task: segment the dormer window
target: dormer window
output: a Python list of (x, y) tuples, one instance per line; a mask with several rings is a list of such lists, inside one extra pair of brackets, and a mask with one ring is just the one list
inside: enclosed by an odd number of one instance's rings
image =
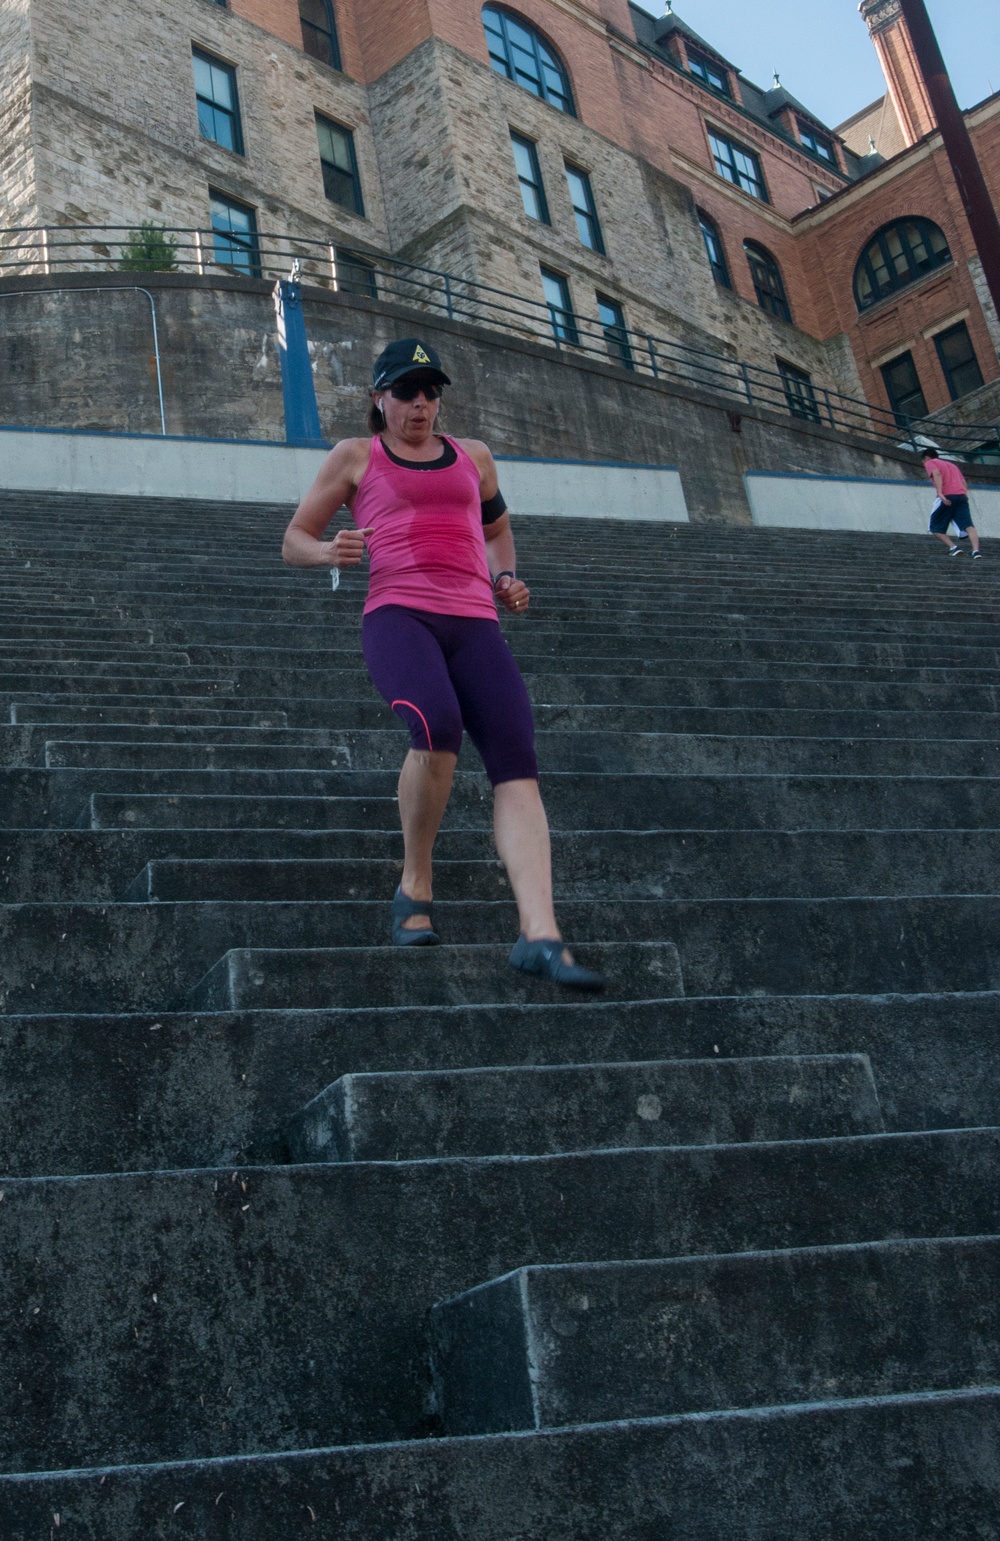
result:
[(832, 140), (815, 129), (803, 119), (797, 118), (796, 124), (800, 141), (804, 148), (819, 159), (832, 166), (837, 167), (835, 150)]
[(727, 97), (732, 97), (728, 73), (724, 67), (716, 63), (706, 56), (689, 47), (687, 47), (688, 71), (712, 90)]

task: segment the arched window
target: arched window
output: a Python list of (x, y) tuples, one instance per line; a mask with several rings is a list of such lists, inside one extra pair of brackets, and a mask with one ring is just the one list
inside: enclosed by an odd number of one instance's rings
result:
[(568, 76), (560, 59), (539, 34), (514, 15), (493, 5), (486, 5), (481, 12), (493, 69), (528, 90), (559, 110), (575, 116), (575, 111)]
[(748, 240), (744, 246), (758, 301), (761, 307), (781, 320), (790, 322), (792, 318), (779, 267), (775, 259), (766, 248)]
[(942, 231), (932, 222), (923, 218), (912, 218), (887, 225), (877, 232), (864, 251), (855, 269), (854, 290), (858, 310), (864, 310), (895, 291), (909, 285), (951, 260), (951, 253)]
[(299, 0), (299, 12), (304, 51), (339, 72), (342, 67), (332, 0)]
[(717, 224), (703, 211), (698, 208), (698, 218), (713, 276), (716, 282), (723, 287), (731, 288), (731, 281), (721, 236)]

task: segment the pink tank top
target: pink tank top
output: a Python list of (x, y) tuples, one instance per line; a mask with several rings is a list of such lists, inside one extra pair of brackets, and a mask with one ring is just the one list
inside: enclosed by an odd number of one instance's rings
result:
[(458, 457), (453, 465), (434, 470), (412, 470), (392, 462), (378, 435), (373, 438), (368, 466), (357, 490), (352, 511), (356, 526), (374, 530), (367, 543), (370, 561), (369, 590), (363, 614), (387, 605), (398, 605), (429, 612), (498, 620), (483, 535), (479, 470), (461, 446), (450, 439)]

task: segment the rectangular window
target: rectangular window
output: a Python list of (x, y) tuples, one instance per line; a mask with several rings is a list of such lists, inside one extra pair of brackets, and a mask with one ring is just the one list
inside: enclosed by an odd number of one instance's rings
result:
[(782, 377), (786, 401), (789, 411), (793, 416), (818, 423), (821, 417), (810, 374), (783, 360), (777, 359), (778, 369)]
[(952, 401), (979, 388), (983, 383), (983, 378), (966, 324), (962, 322), (936, 335), (934, 340)]
[(548, 307), (550, 323), (553, 335), (557, 342), (565, 342), (575, 346), (579, 344), (579, 335), (572, 309), (568, 281), (564, 276), (544, 267), (540, 268), (543, 290)]
[(804, 148), (831, 166), (837, 165), (833, 142), (799, 117), (796, 121), (800, 140)]
[(214, 260), (220, 265), (247, 276), (260, 277), (261, 273), (256, 217), (253, 209), (214, 190), (210, 195), (210, 207), (211, 223), (214, 235)]
[(200, 136), (239, 154), (243, 155), (243, 149), (235, 71), (232, 67), (197, 49), (193, 49), (193, 63)]
[(628, 369), (635, 369), (622, 308), (619, 303), (598, 293), (597, 298), (599, 317), (610, 360), (614, 363)]
[(881, 367), (881, 372), (891, 407), (900, 426), (905, 426), (906, 420), (912, 418), (921, 418), (927, 415), (927, 406), (911, 353), (907, 352)]
[(511, 131), (511, 139), (515, 165), (525, 212), (529, 217), (546, 224), (550, 222), (535, 144)]
[(604, 254), (604, 246), (588, 173), (566, 161), (565, 168), (580, 241), (587, 247), (599, 253)]
[(362, 217), (364, 216), (364, 207), (356, 159), (352, 131), (316, 113), (316, 120), (321, 166), (326, 197), (343, 208)]
[(755, 153), (711, 131), (709, 136), (716, 172), (727, 180), (761, 201), (768, 201), (761, 165)]
[(722, 66), (715, 63), (705, 56), (688, 47), (687, 52), (689, 72), (713, 90), (724, 96), (731, 97), (728, 73)]
[(359, 295), (373, 300), (378, 298), (376, 271), (373, 265), (355, 253), (336, 248), (337, 292)]
[(721, 236), (717, 226), (707, 215), (698, 210), (700, 225), (714, 280), (719, 285), (726, 288), (732, 287)]
[(331, 0), (298, 0), (300, 21), (304, 51), (312, 57), (338, 71), (342, 68), (335, 18)]

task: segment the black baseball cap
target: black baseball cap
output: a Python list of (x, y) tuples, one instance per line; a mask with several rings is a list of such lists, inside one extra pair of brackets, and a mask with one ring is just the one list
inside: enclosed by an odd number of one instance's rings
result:
[(442, 368), (439, 356), (432, 347), (415, 338), (406, 338), (390, 343), (375, 362), (373, 374), (374, 389), (386, 388), (405, 375), (416, 373), (432, 377), (437, 384), (446, 385), (452, 383)]

